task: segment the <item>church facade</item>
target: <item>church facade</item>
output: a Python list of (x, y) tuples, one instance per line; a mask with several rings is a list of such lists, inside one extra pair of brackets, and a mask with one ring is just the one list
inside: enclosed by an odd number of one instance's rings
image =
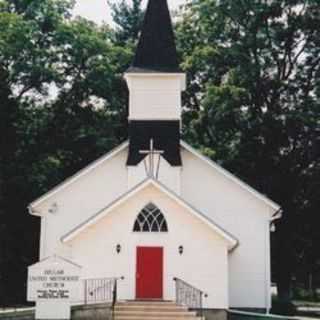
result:
[(129, 139), (29, 205), (29, 212), (41, 218), (40, 260), (56, 255), (72, 261), (82, 267), (82, 279), (122, 278), (118, 285), (118, 299), (123, 300), (176, 300), (176, 278), (180, 279), (204, 292), (203, 307), (212, 309), (249, 308), (269, 309), (271, 305), (270, 280), (270, 223), (276, 218), (279, 206), (194, 149), (180, 138), (181, 120), (181, 92), (185, 90), (185, 75), (179, 68), (170, 17), (166, 0), (149, 0), (143, 27), (133, 63), (124, 75), (130, 92), (129, 113)]

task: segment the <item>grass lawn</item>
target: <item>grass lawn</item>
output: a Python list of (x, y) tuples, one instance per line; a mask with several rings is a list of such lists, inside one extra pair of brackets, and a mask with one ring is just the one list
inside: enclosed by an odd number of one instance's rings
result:
[(33, 319), (34, 317), (34, 310), (31, 308), (27, 308), (15, 309), (10, 308), (6, 309), (0, 309), (0, 320), (3, 319), (9, 320), (10, 319)]
[(320, 310), (320, 301), (314, 301), (316, 302), (311, 301), (297, 300), (293, 300), (293, 304), (297, 307), (308, 307), (319, 308)]

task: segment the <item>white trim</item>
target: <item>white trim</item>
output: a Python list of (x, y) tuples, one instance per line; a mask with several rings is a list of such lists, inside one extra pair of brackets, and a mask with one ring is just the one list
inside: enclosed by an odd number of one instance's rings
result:
[(181, 146), (196, 156), (200, 159), (204, 161), (219, 172), (220, 173), (233, 182), (234, 182), (240, 186), (240, 187), (249, 192), (255, 197), (267, 204), (269, 206), (276, 211), (280, 209), (280, 205), (279, 205), (247, 184), (231, 173), (207, 157), (198, 152), (198, 151), (185, 142), (186, 141), (181, 140), (180, 143)]
[[(30, 214), (38, 216), (42, 216), (42, 213), (36, 210), (37, 206), (54, 195), (73, 183), (83, 176), (89, 173), (109, 159), (113, 157), (126, 148), (129, 144), (128, 140), (112, 150), (108, 153), (99, 158), (78, 172), (74, 175), (68, 178), (46, 193), (32, 202), (28, 207)], [(229, 179), (234, 182), (260, 200), (261, 200), (275, 210), (279, 210), (280, 206), (245, 183), (210, 159), (201, 154), (185, 142), (181, 140), (180, 143), (181, 146), (208, 164)]]
[(186, 77), (186, 73), (184, 72), (168, 73), (162, 72), (139, 72), (133, 71), (135, 72), (125, 72), (124, 75), (125, 80), (128, 77), (146, 77), (150, 76), (155, 77), (172, 77), (172, 76), (176, 77), (180, 77), (184, 78)]
[(139, 78), (148, 77), (161, 77), (165, 78), (170, 77), (176, 77), (180, 78), (181, 86), (181, 91), (185, 91), (186, 89), (186, 73), (182, 72), (178, 73), (160, 73), (154, 72), (126, 72), (123, 77), (127, 82), (129, 87), (130, 85), (130, 78), (134, 78), (135, 77)]
[(266, 306), (267, 314), (269, 314), (271, 309), (272, 305), (271, 283), (271, 259), (270, 254), (271, 256), (270, 243), (270, 223), (272, 223), (268, 220), (265, 227), (266, 228), (265, 233), (266, 233), (265, 238), (265, 246), (266, 254), (265, 252), (266, 260), (266, 269), (265, 273), (266, 281), (265, 279), (266, 291)]
[(168, 116), (167, 118), (163, 117), (157, 117), (152, 118), (148, 116), (144, 117), (136, 116), (129, 116), (128, 119), (130, 121), (140, 121), (138, 120), (145, 121), (179, 121), (180, 123), (181, 118), (179, 117), (174, 117)]
[(45, 257), (46, 247), (46, 240), (47, 222), (47, 216), (45, 215), (46, 216), (41, 216), (40, 229), (40, 238), (39, 255), (40, 259), (44, 259), (42, 258)]
[(96, 223), (96, 222), (104, 217), (111, 211), (118, 206), (124, 202), (131, 196), (135, 194), (145, 186), (146, 182), (148, 182), (148, 179), (146, 179), (113, 201), (107, 206), (93, 215), (61, 237), (61, 241), (64, 243), (69, 241), (71, 240), (80, 233), (88, 227)]
[(121, 204), (133, 196), (138, 192), (144, 188), (151, 184), (157, 188), (186, 209), (212, 229), (219, 235), (229, 243), (229, 250), (234, 249), (238, 244), (238, 240), (234, 236), (229, 233), (203, 214), (194, 208), (181, 198), (158, 181), (151, 178), (147, 178), (139, 184), (137, 185), (114, 201), (109, 205), (101, 210), (79, 225), (63, 236), (62, 235), (61, 241), (65, 243), (73, 239), (84, 230), (96, 223), (101, 219), (105, 217), (108, 213)]
[(266, 313), (269, 314), (270, 313), (271, 305), (271, 291), (270, 270), (271, 266), (270, 261), (270, 237), (269, 239), (270, 233), (270, 223), (268, 219), (265, 225), (265, 246), (264, 244), (265, 255), (264, 255), (266, 260), (265, 263), (265, 293), (266, 309)]
[(71, 184), (77, 181), (78, 179), (87, 174), (102, 164), (106, 161), (114, 156), (126, 148), (129, 144), (128, 140), (112, 150), (108, 153), (102, 156), (84, 168), (82, 169), (72, 176), (66, 179), (55, 187), (34, 201), (28, 206), (30, 214), (34, 215), (41, 216), (41, 212), (36, 212), (35, 208), (41, 203), (51, 197), (58, 192), (62, 190)]
[(46, 261), (52, 259), (56, 259), (61, 260), (72, 265), (73, 265), (78, 268), (82, 268), (82, 266), (68, 259), (58, 255), (55, 254), (51, 256), (48, 256), (31, 265), (28, 266), (28, 268), (31, 268), (39, 264), (41, 264)]
[(183, 199), (183, 198), (176, 194), (159, 181), (151, 180), (151, 182), (165, 193), (179, 204), (186, 209), (190, 211), (199, 219), (210, 227), (223, 238), (230, 242), (233, 245), (228, 249), (232, 250), (238, 245), (238, 241), (235, 237), (218, 225), (212, 220), (191, 205)]

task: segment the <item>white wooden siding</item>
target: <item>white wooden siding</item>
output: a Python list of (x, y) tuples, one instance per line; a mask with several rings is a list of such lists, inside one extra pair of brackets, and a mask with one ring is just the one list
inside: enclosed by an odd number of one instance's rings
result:
[[(80, 234), (71, 242), (72, 248), (72, 260), (84, 266), (84, 277), (101, 277), (124, 276), (125, 278), (119, 285), (119, 299), (135, 299), (136, 246), (162, 246), (164, 250), (164, 299), (174, 300), (175, 296), (173, 277), (179, 277), (208, 293), (209, 297), (205, 301), (205, 306), (215, 308), (228, 308), (228, 270), (227, 247), (226, 242), (206, 225), (163, 193), (151, 185), (149, 185), (96, 224)], [(134, 222), (139, 212), (148, 202), (153, 202), (163, 213), (167, 221), (169, 231), (165, 233), (136, 233), (132, 231)], [(177, 250), (181, 244), (185, 249), (181, 256)], [(116, 254), (116, 244), (121, 244), (121, 253)]]

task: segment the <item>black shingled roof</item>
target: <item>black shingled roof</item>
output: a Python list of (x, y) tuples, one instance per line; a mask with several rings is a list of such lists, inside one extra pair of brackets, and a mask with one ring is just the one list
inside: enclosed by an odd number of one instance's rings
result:
[(177, 55), (174, 37), (167, 0), (149, 0), (145, 15), (142, 29), (134, 60), (131, 66), (126, 72), (180, 72)]

